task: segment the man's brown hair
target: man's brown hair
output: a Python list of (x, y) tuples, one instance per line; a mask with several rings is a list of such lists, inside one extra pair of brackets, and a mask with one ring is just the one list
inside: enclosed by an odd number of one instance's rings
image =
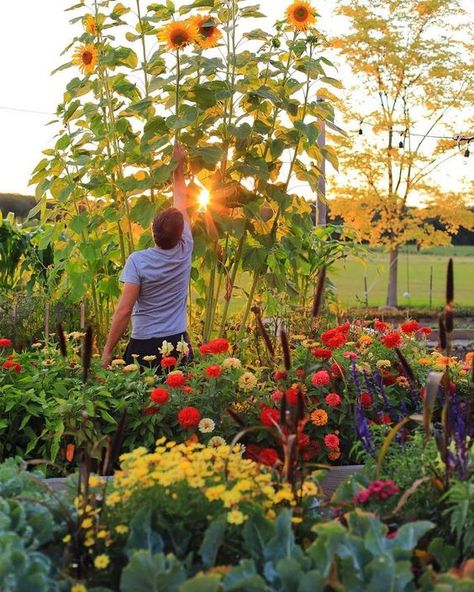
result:
[(174, 248), (178, 243), (182, 242), (182, 235), (184, 227), (184, 219), (182, 214), (177, 208), (168, 208), (156, 216), (153, 221), (152, 228), (153, 236), (155, 244), (159, 247), (166, 250)]

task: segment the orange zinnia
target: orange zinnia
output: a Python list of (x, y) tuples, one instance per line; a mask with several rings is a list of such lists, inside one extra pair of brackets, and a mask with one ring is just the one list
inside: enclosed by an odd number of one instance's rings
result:
[(296, 30), (306, 30), (315, 23), (316, 19), (314, 10), (309, 3), (304, 0), (297, 0), (287, 8), (286, 15), (289, 22)]
[(311, 420), (312, 423), (317, 426), (323, 426), (327, 424), (328, 422), (328, 415), (325, 410), (321, 409), (317, 409), (312, 412), (310, 416)]
[(210, 16), (197, 15), (197, 16), (191, 18), (190, 20), (193, 25), (197, 27), (198, 35), (196, 42), (202, 48), (211, 48), (216, 46), (222, 35), (221, 31), (219, 30)]

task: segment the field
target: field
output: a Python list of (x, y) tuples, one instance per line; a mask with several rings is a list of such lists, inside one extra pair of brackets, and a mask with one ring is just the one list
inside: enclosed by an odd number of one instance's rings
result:
[[(462, 246), (460, 247), (437, 247), (417, 253), (413, 248), (405, 249), (400, 253), (398, 279), (399, 303), (414, 306), (430, 306), (430, 273), (433, 277), (433, 287), (431, 305), (438, 306), (444, 302), (446, 268), (449, 257), (454, 258), (455, 289), (455, 301), (458, 306), (474, 306), (474, 246)], [(360, 259), (352, 257), (336, 266), (330, 277), (336, 288), (338, 297), (345, 306), (365, 305), (364, 274), (367, 278), (368, 306), (379, 306), (385, 304), (388, 273), (388, 255), (379, 250), (367, 249)]]

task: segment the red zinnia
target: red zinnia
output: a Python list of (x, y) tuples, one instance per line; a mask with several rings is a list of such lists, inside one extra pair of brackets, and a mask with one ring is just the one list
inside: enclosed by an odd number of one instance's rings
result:
[(217, 365), (210, 365), (212, 366), (208, 366), (205, 370), (205, 374), (209, 377), (217, 377), (221, 376), (222, 372), (222, 370), (221, 366)]
[(142, 413), (144, 416), (148, 416), (156, 414), (158, 411), (159, 410), (155, 407), (147, 407), (149, 408), (145, 408)]
[(402, 342), (402, 339), (399, 333), (395, 331), (392, 332), (382, 337), (382, 340), (386, 348), (395, 348), (399, 346)]
[(359, 399), (361, 404), (364, 408), (367, 408), (371, 406), (372, 404), (372, 399), (371, 395), (367, 392), (365, 392), (361, 394)]
[(312, 376), (311, 381), (314, 386), (319, 387), (324, 386), (329, 384), (331, 380), (329, 373), (325, 370), (322, 370), (317, 372)]
[(272, 448), (265, 448), (260, 451), (258, 457), (258, 461), (263, 464), (273, 467), (279, 460), (278, 454), (276, 450)]
[(5, 369), (11, 370), (17, 373), (19, 373), (21, 369), (21, 365), (19, 363), (9, 360), (8, 360), (3, 363), (2, 368)]
[(282, 399), (285, 394), (283, 391), (276, 391), (271, 395), (271, 399), (275, 402), (279, 402)]
[(398, 376), (387, 370), (383, 369), (381, 370), (383, 382), (384, 385), (389, 386), (395, 384), (397, 380)]
[(325, 337), (323, 333), (322, 339), (325, 344), (326, 345), (334, 349), (336, 349), (344, 345), (347, 341), (347, 334), (343, 333), (336, 333)]
[(337, 363), (333, 363), (330, 367), (330, 371), (332, 376), (336, 379), (341, 378), (344, 376), (344, 369), (341, 365)]
[(330, 393), (325, 397), (326, 404), (332, 407), (335, 407), (341, 404), (341, 397), (336, 393)]
[(265, 407), (262, 411), (260, 415), (260, 420), (262, 424), (272, 427), (279, 421), (279, 412), (277, 409), (269, 407)]
[(285, 380), (287, 377), (287, 373), (283, 371), (277, 370), (274, 374), (274, 380), (277, 381)]
[(337, 449), (339, 448), (339, 444), (340, 442), (338, 436), (335, 434), (327, 434), (324, 438), (324, 442), (327, 448), (330, 449)]
[(286, 397), (288, 404), (293, 406), (297, 405), (298, 401), (298, 389), (292, 387), (286, 390)]
[(163, 368), (167, 368), (175, 366), (177, 362), (176, 358), (172, 356), (167, 356), (162, 358), (161, 363), (161, 367)]
[(298, 445), (303, 449), (308, 447), (310, 443), (310, 439), (308, 435), (303, 433), (300, 433), (298, 437)]
[(384, 332), (387, 330), (388, 325), (384, 322), (380, 321), (377, 319), (375, 319), (374, 322), (374, 329), (383, 333)]
[(420, 333), (424, 336), (429, 336), (432, 332), (431, 328), (427, 327), (424, 327), (420, 328)]
[(10, 347), (12, 346), (12, 342), (10, 339), (6, 338), (0, 338), (0, 347)]
[(150, 395), (150, 399), (154, 402), (158, 404), (164, 404), (168, 402), (170, 398), (170, 394), (169, 393), (166, 389), (159, 387), (157, 387), (152, 391)]
[(403, 333), (407, 334), (411, 334), (416, 333), (420, 328), (420, 324), (419, 326), (418, 322), (413, 320), (414, 321), (407, 321), (403, 323), (400, 327), (400, 329)]
[(180, 372), (173, 372), (168, 375), (166, 379), (166, 384), (170, 387), (174, 388), (178, 388), (184, 385), (186, 380), (184, 375)]
[(193, 392), (193, 388), (190, 386), (184, 385), (183, 387), (182, 385), (181, 391), (186, 394), (191, 394)]
[(199, 423), (201, 419), (201, 413), (197, 408), (189, 406), (191, 407), (186, 407), (180, 410), (178, 414), (178, 420), (180, 424), (183, 428), (191, 428), (196, 427)]
[(327, 359), (331, 358), (332, 354), (332, 351), (328, 349), (315, 349), (311, 350), (312, 355), (316, 357), (317, 358)]
[(213, 354), (226, 353), (229, 349), (230, 345), (227, 339), (223, 338), (218, 338), (206, 344), (204, 344), (199, 347), (200, 353), (204, 355)]

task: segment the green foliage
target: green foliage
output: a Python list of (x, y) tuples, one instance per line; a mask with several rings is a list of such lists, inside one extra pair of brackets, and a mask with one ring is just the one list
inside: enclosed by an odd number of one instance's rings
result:
[(469, 480), (462, 482), (455, 482), (446, 493), (444, 497), (447, 507), (444, 514), (449, 520), (451, 530), (455, 536), (457, 545), (462, 551), (463, 557), (472, 557), (474, 554), (474, 479), (472, 476)]

